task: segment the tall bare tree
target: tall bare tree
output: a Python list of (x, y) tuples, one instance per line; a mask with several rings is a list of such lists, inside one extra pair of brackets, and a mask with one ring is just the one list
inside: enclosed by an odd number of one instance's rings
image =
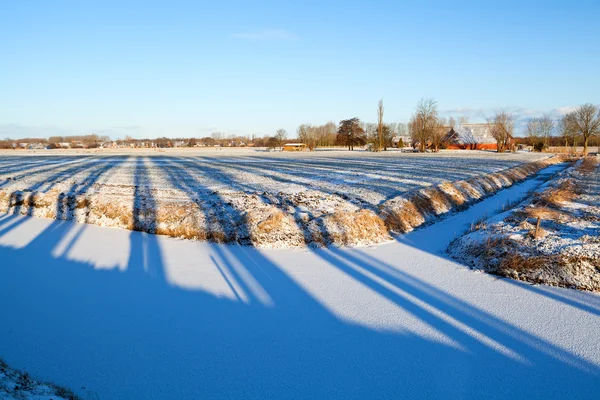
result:
[(428, 142), (432, 137), (438, 123), (438, 118), (437, 103), (432, 99), (422, 99), (417, 105), (417, 109), (410, 122), (410, 129), (412, 141), (419, 144), (419, 151), (424, 152)]
[(537, 118), (530, 118), (526, 126), (526, 134), (528, 139), (532, 147), (537, 150), (537, 144), (540, 139), (540, 126)]
[(445, 137), (448, 132), (448, 127), (445, 118), (437, 118), (434, 126), (432, 130), (431, 139), (432, 145), (434, 149), (434, 152), (438, 152), (443, 142)]
[(587, 103), (577, 108), (573, 113), (573, 115), (569, 120), (577, 134), (583, 135), (583, 154), (588, 155), (588, 143), (590, 137), (600, 135), (600, 110), (594, 104)]
[(541, 137), (543, 142), (543, 148), (548, 149), (550, 143), (550, 139), (551, 139), (554, 133), (555, 127), (556, 126), (555, 122), (550, 115), (546, 114), (538, 119), (539, 131)]
[(282, 143), (287, 137), (287, 131), (284, 129), (278, 129), (276, 132), (275, 137), (277, 141), (278, 146), (281, 151), (282, 148)]
[(298, 139), (303, 143), (306, 144), (309, 149), (312, 150), (317, 146), (318, 136), (318, 128), (312, 126), (308, 124), (303, 124), (298, 127), (297, 132)]
[(565, 145), (565, 151), (569, 145), (569, 141), (573, 142), (572, 143), (573, 147), (575, 147), (575, 141), (576, 135), (575, 124), (573, 123), (574, 113), (572, 112), (564, 115), (559, 121), (557, 127), (558, 132), (561, 137), (564, 141)]
[(377, 113), (377, 127), (379, 143), (378, 144), (378, 151), (382, 150), (384, 146), (384, 125), (383, 120), (384, 112), (383, 101), (384, 100), (380, 99), (378, 104)]
[(500, 153), (510, 149), (512, 143), (514, 130), (514, 118), (509, 114), (505, 112), (500, 112), (495, 115), (493, 120), (488, 123), (489, 128), (492, 136), (497, 142), (497, 151)]

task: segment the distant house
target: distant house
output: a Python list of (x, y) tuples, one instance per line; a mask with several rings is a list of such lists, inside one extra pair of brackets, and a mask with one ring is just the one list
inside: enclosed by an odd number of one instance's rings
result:
[(57, 144), (60, 146), (58, 147), (63, 148), (67, 148), (67, 149), (71, 147), (70, 143), (66, 142), (62, 142)]
[(392, 146), (397, 148), (402, 147), (406, 147), (411, 146), (412, 142), (411, 137), (408, 135), (394, 135), (392, 138)]
[(303, 143), (288, 143), (283, 145), (283, 151), (308, 151), (309, 149), (307, 145)]
[(446, 135), (445, 140), (449, 149), (462, 149), (485, 150), (497, 150), (497, 143), (490, 131), (488, 124), (482, 123), (474, 124), (464, 124), (458, 129), (451, 128)]

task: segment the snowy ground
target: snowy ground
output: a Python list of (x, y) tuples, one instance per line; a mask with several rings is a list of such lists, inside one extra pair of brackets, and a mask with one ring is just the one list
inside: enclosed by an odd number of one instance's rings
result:
[[(346, 228), (352, 214), (362, 210), (370, 210), (376, 213), (408, 193), (442, 183), (468, 179), (508, 169), (526, 162), (547, 158), (548, 155), (526, 153), (508, 154), (468, 151), (419, 155), (393, 152), (381, 153), (326, 151), (306, 153), (208, 152), (193, 156), (155, 154), (139, 156), (0, 156), (0, 211), (59, 219), (74, 219), (103, 226), (115, 226), (174, 236), (214, 241), (292, 246), (308, 243), (333, 241), (337, 225)], [(388, 239), (386, 229), (371, 242), (380, 242)], [(281, 234), (281, 240), (274, 234), (274, 230)]]
[(337, 195), (341, 202), (358, 202), (377, 205), (389, 198), (408, 191), (447, 181), (454, 181), (502, 170), (524, 162), (547, 158), (546, 154), (535, 153), (501, 154), (486, 152), (452, 152), (422, 155), (391, 152), (383, 154), (332, 151), (303, 153), (209, 153), (198, 156), (169, 156), (156, 153), (150, 156), (50, 156), (0, 157), (0, 188), (9, 191), (37, 191), (44, 192), (55, 189), (65, 193), (75, 191), (127, 196), (133, 197), (135, 186), (148, 187), (154, 196), (183, 199), (202, 197), (216, 198), (224, 196), (224, 203), (239, 193), (258, 195), (283, 193), (290, 195), (308, 191), (318, 192), (322, 195)]
[[(588, 290), (600, 291), (600, 164), (594, 156), (580, 161), (547, 184), (522, 204), (515, 208), (484, 221), (480, 221), (475, 229), (452, 243), (448, 253), (467, 265), (500, 275), (528, 281)], [(540, 225), (535, 234), (538, 216)]]
[(0, 399), (11, 400), (75, 400), (76, 396), (70, 390), (58, 387), (50, 383), (41, 382), (33, 378), (26, 373), (12, 369), (0, 359)]
[(69, 222), (0, 214), (0, 354), (10, 365), (71, 388), (87, 397), (105, 399), (256, 398), (352, 398), (597, 399), (600, 388), (600, 297), (592, 293), (528, 284), (472, 271), (446, 257), (445, 248), (475, 221), (534, 189), (562, 166), (549, 167), (539, 179), (527, 180), (442, 221), (377, 247), (288, 250), (267, 249), (180, 240), (141, 233)]

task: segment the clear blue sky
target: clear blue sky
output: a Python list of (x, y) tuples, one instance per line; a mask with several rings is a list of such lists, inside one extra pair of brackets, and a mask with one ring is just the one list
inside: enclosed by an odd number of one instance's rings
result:
[(469, 114), (474, 121), (504, 106), (520, 116), (553, 113), (587, 102), (600, 103), (600, 1), (504, 1), (500, 2), (426, 1), (275, 1), (269, 2), (247, 1), (35, 1), (22, 0), (0, 2), (0, 138), (98, 132), (116, 137), (197, 136), (204, 136), (216, 131), (246, 134), (269, 134), (282, 127), (293, 135), (298, 123), (322, 123), (356, 116), (367, 121), (374, 121), (377, 101), (383, 97), (388, 121), (407, 121), (420, 98), (435, 98), (444, 114)]

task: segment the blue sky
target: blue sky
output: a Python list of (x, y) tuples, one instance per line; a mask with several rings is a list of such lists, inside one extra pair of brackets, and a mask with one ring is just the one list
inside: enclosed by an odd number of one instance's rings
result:
[(0, 8), (0, 137), (48, 136), (57, 134), (104, 133), (115, 137), (204, 136), (216, 131), (244, 134), (270, 134), (280, 127), (293, 134), (300, 123), (323, 123), (357, 116), (366, 121), (375, 121), (377, 101), (383, 97), (387, 121), (407, 121), (420, 98), (434, 98), (445, 115), (470, 115), (473, 122), (505, 107), (521, 118), (548, 112), (555, 114), (585, 102), (600, 103), (599, 1), (490, 2), (394, 1), (209, 1), (21, 1), (1, 2)]

